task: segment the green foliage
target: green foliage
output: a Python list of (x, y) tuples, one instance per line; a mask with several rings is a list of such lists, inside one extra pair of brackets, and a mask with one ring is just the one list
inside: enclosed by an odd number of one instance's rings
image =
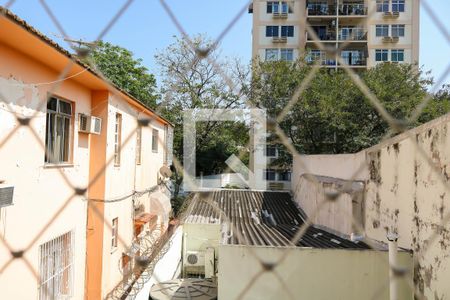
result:
[[(246, 77), (245, 72), (238, 62), (219, 59), (219, 51), (210, 40), (200, 35), (195, 37), (190, 41), (184, 38), (178, 38), (164, 50), (159, 52), (155, 57), (161, 71), (163, 99), (162, 103), (164, 115), (175, 124), (174, 137), (174, 156), (181, 160), (183, 153), (183, 112), (188, 109), (230, 109), (242, 107), (243, 104), (240, 95), (236, 92), (241, 86), (230, 87), (224, 79), (222, 72), (234, 83), (239, 83), (241, 77)], [(206, 175), (217, 173), (225, 169), (224, 161), (232, 154), (237, 152), (248, 141), (248, 128), (241, 123), (223, 122), (210, 121), (197, 122), (196, 126), (197, 174), (202, 172)], [(198, 53), (197, 49), (208, 49), (208, 59), (199, 58)], [(210, 61), (214, 61), (215, 65), (211, 65)]]
[[(335, 71), (322, 68), (318, 73), (282, 122), (280, 126), (291, 140), (299, 152), (307, 154), (334, 153), (352, 153), (371, 146), (379, 142), (389, 131), (388, 125), (370, 103), (357, 86), (343, 70)], [(414, 66), (405, 64), (380, 64), (375, 67), (361, 72), (359, 76), (390, 114), (396, 119), (403, 120), (409, 117), (417, 106), (428, 94), (427, 90), (433, 81)], [(300, 60), (293, 64), (283, 62), (255, 63), (252, 82), (248, 90), (251, 98), (255, 105), (267, 108), (269, 115), (276, 117), (286, 105), (294, 93), (295, 89), (303, 80), (312, 68)], [(446, 91), (442, 91), (434, 96), (418, 121), (409, 125), (412, 127), (437, 117), (449, 111), (448, 86)]]
[(156, 93), (156, 81), (153, 75), (149, 73), (147, 68), (142, 65), (142, 59), (135, 59), (132, 52), (122, 47), (105, 42), (99, 42), (90, 54), (90, 60), (97, 69), (114, 84), (126, 91), (149, 107), (154, 109), (156, 106), (156, 101), (158, 97)]

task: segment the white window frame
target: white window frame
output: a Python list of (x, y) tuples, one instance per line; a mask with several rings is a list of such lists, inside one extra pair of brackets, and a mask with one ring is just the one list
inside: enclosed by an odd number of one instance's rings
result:
[(39, 294), (38, 300), (65, 299), (71, 299), (73, 295), (74, 266), (73, 263), (74, 241), (74, 234), (72, 230), (62, 235), (39, 246), (39, 286), (38, 290)]
[[(405, 58), (405, 53), (404, 49), (391, 49), (391, 61), (394, 62), (404, 62)], [(400, 53), (402, 56), (403, 60), (400, 60), (398, 59), (399, 55)], [(395, 60), (393, 59), (394, 55), (396, 55), (396, 59)]]
[[(376, 37), (385, 37), (389, 36), (389, 25), (383, 24), (377, 24), (376, 27), (375, 31)], [(378, 30), (382, 31), (381, 32), (380, 36), (379, 34)]]
[[(405, 35), (405, 24), (394, 24), (392, 25), (391, 26), (391, 36), (394, 37), (404, 37)], [(394, 34), (394, 31), (396, 31), (396, 34)], [(403, 34), (400, 34), (401, 33)]]
[[(273, 169), (264, 169), (263, 175), (264, 177), (263, 179), (267, 181), (276, 181), (277, 177), (276, 179), (276, 171)], [(273, 179), (269, 178), (269, 174), (272, 175), (273, 173)], [(271, 175), (270, 177), (272, 177)]]
[[(375, 61), (378, 62), (385, 62), (389, 61), (389, 50), (387, 49), (375, 49)], [(386, 60), (377, 60), (376, 55), (377, 57), (377, 52), (380, 52), (381, 58), (383, 57), (383, 54), (386, 54)]]

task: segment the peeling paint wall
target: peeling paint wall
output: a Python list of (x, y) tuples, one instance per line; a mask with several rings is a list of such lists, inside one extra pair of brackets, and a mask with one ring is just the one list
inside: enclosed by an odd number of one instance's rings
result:
[[(347, 163), (342, 178), (348, 179), (348, 174), (360, 170), (364, 177), (358, 179), (365, 181), (364, 204), (364, 212), (365, 233), (368, 238), (386, 243), (386, 231), (391, 230), (399, 234), (399, 246), (413, 250), (418, 261), (414, 271), (414, 279), (416, 288), (425, 295), (425, 299), (450, 299), (450, 223), (442, 224), (450, 210), (449, 180), (450, 176), (450, 134), (448, 129), (450, 125), (450, 114), (441, 117), (354, 155), (354, 157), (364, 157), (359, 164)], [(294, 157), (294, 176), (298, 177), (292, 184), (297, 187), (301, 182), (299, 174), (304, 173), (302, 166), (307, 165), (312, 174), (336, 177), (336, 167), (345, 163), (340, 155), (329, 155), (319, 161), (314, 157), (303, 156), (301, 163), (298, 157)], [(312, 197), (304, 193), (311, 193), (297, 188), (294, 192), (296, 201), (302, 204), (302, 198)], [(414, 145), (416, 141), (424, 151), (417, 151)], [(437, 175), (432, 169), (437, 169)], [(434, 233), (438, 234), (433, 238)]]
[[(448, 127), (450, 123), (447, 116), (443, 121), (423, 128), (418, 132), (412, 132), (412, 138), (424, 149), (423, 154), (415, 150), (414, 143), (411, 139), (404, 139), (397, 142), (372, 148), (367, 151), (367, 156), (371, 175), (368, 181), (366, 191), (366, 232), (368, 236), (377, 240), (385, 240), (386, 230), (392, 230), (399, 233), (399, 246), (412, 249), (418, 260), (414, 278), (416, 287), (425, 294), (426, 299), (449, 299), (450, 292), (450, 224), (441, 225), (442, 220), (450, 211), (450, 198), (448, 193), (450, 168), (450, 137), (448, 133)], [(442, 181), (431, 169), (436, 168), (444, 180)], [(432, 240), (432, 235), (437, 232), (436, 240)]]

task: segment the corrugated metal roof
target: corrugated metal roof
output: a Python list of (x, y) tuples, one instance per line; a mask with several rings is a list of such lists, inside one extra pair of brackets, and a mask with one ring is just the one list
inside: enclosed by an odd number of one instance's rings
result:
[[(218, 191), (197, 192), (193, 197), (186, 213), (185, 223), (210, 224), (225, 224), (224, 220), (229, 220), (232, 228), (228, 228), (229, 234), (225, 241), (229, 244), (239, 244), (269, 246), (293, 246), (292, 239), (304, 223), (302, 213), (292, 200), (290, 194), (286, 192), (235, 190), (216, 190)], [(368, 249), (367, 245), (362, 242), (354, 242), (314, 226), (310, 226), (300, 240), (294, 245), (302, 247), (327, 248), (358, 249)]]

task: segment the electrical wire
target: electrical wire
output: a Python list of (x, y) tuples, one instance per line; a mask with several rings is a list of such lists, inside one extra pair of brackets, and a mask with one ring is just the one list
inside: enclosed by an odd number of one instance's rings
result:
[(135, 196), (139, 197), (149, 193), (151, 193), (157, 190), (160, 185), (156, 185), (141, 191), (134, 190), (130, 193), (126, 195), (117, 198), (107, 199), (102, 199), (88, 198), (84, 199), (85, 201), (98, 202), (109, 203), (113, 203), (123, 201), (131, 197)]

